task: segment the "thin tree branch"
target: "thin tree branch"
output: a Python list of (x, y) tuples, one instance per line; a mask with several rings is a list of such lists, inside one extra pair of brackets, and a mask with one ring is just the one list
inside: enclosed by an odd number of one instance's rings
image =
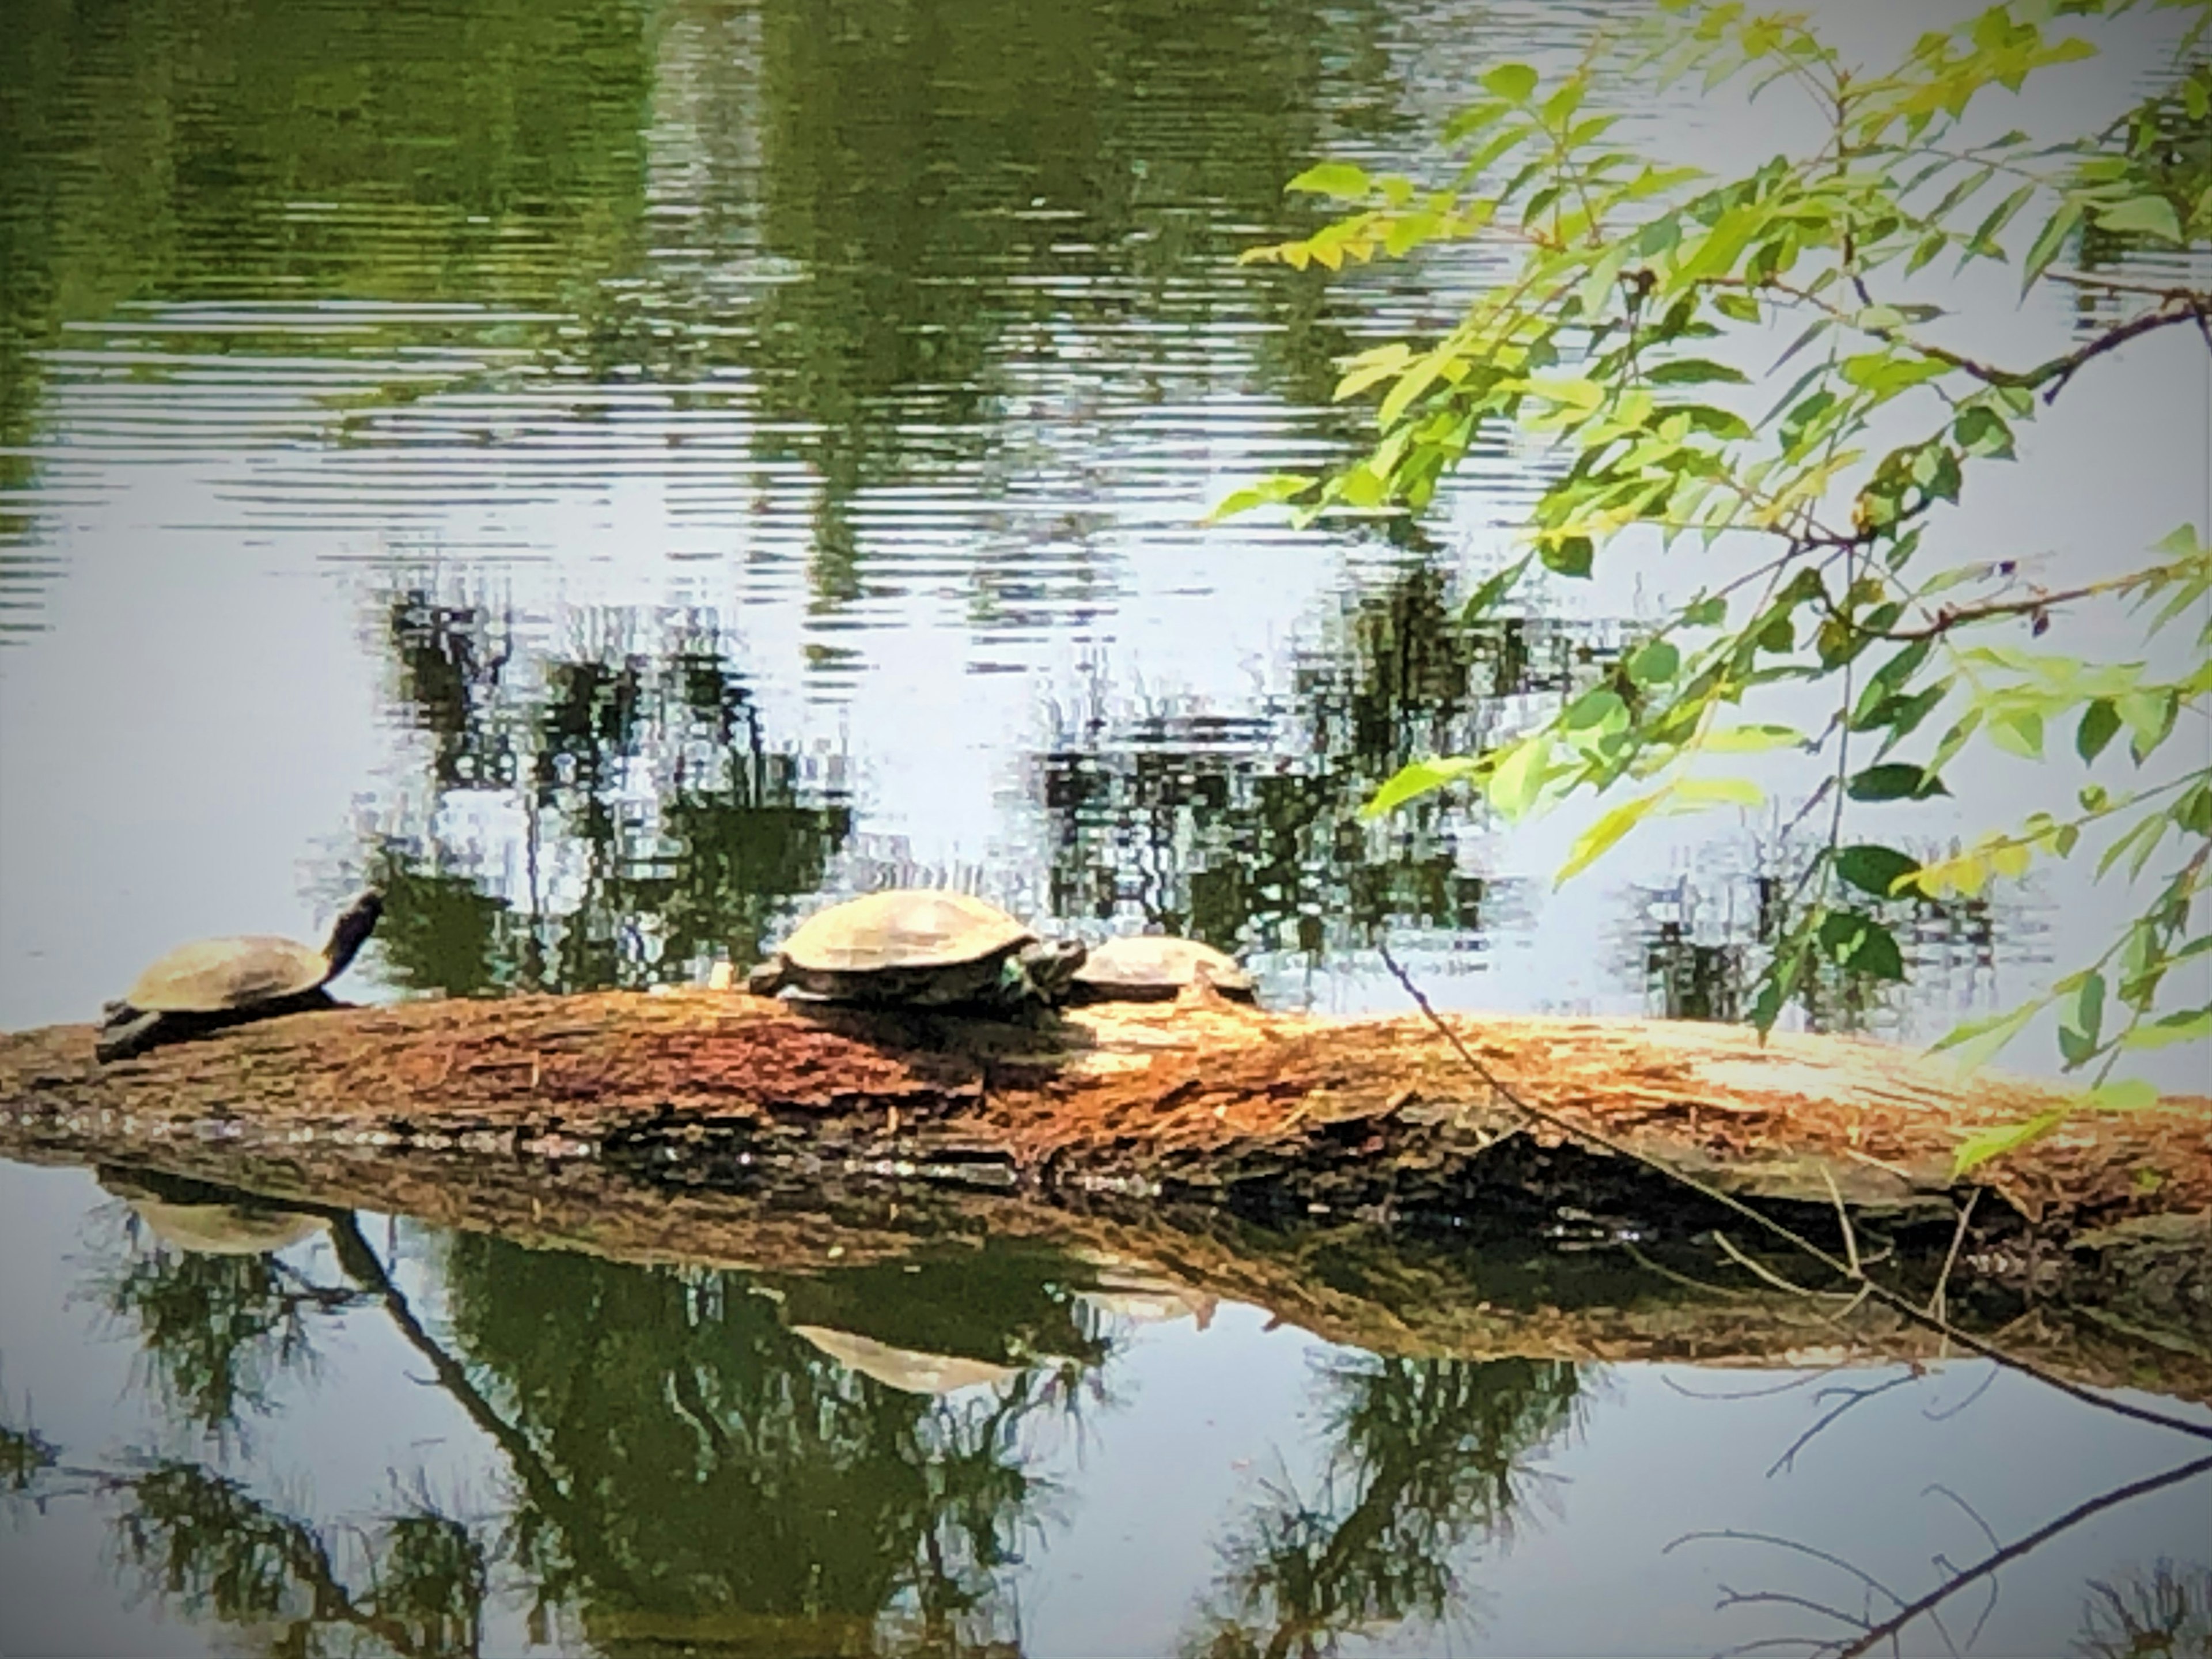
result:
[(1680, 1170), (1671, 1168), (1595, 1129), (1526, 1101), (1467, 1047), (1385, 945), (1380, 949), (1384, 963), (1423, 1014), (1465, 1064), (1499, 1099), (1529, 1120), (1541, 1122), (1577, 1140), (1650, 1170), (1741, 1217), (1789, 1244), (1845, 1280), (1865, 1285), (1869, 1297), (1910, 1322), (1957, 1343), (1960, 1347), (2012, 1368), (2071, 1398), (2115, 1414), (2162, 1426), (2198, 1439), (2212, 1440), (2212, 1426), (2142, 1407), (2073, 1382), (1932, 1316), (1903, 1295), (1851, 1271), (1848, 1263), (1744, 1200)]

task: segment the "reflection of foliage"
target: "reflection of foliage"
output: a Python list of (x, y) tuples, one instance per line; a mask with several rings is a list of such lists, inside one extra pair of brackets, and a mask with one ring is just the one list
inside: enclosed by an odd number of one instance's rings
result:
[(1050, 1378), (1032, 1371), (1000, 1389), (939, 1398), (904, 1394), (848, 1371), (787, 1331), (774, 1304), (733, 1274), (644, 1270), (566, 1255), (532, 1255), (495, 1240), (458, 1235), (447, 1258), (453, 1331), (473, 1375), (514, 1425), (533, 1458), (582, 1510), (576, 1518), (550, 1514), (529, 1493), (515, 1517), (516, 1533), (548, 1604), (574, 1603), (599, 1645), (775, 1617), (858, 1640), (885, 1615), (910, 1616), (940, 1632), (989, 1625), (1006, 1610), (1000, 1576), (1044, 1494), (1024, 1467), (1015, 1431), (1023, 1418), (1055, 1396)]
[[(1655, 1017), (1732, 1022), (1745, 1018), (1767, 965), (1802, 919), (1804, 891), (1818, 866), (1820, 848), (1801, 837), (1756, 837), (1747, 845), (1709, 842), (1698, 853), (1696, 872), (1632, 888), (1638, 911), (1629, 923)], [(2011, 893), (1937, 900), (1917, 894), (1869, 902), (1899, 939), (1918, 983), (1965, 997), (1992, 965), (2001, 926), (2008, 939), (2033, 931)], [(1824, 959), (1808, 967), (1798, 994), (1807, 1026), (1814, 1030), (1863, 1030), (1893, 1011), (1898, 1000), (1889, 981), (1847, 963)]]
[(0, 1424), (0, 1482), (16, 1493), (27, 1490), (35, 1478), (55, 1465), (59, 1449), (34, 1430)]
[(114, 1524), (121, 1555), (162, 1598), (193, 1615), (243, 1626), (288, 1625), (272, 1650), (301, 1656), (346, 1650), (331, 1641), (333, 1632), (357, 1632), (404, 1656), (473, 1655), (477, 1651), (488, 1583), (485, 1549), (465, 1525), (426, 1507), (390, 1517), (363, 1546), (362, 1567), (375, 1589), (362, 1597), (343, 1584), (329, 1541), (319, 1530), (252, 1497), (240, 1484), (190, 1464), (172, 1462), (142, 1474), (104, 1476), (100, 1484), (126, 1498)]
[(2073, 1650), (2085, 1659), (2212, 1659), (2212, 1567), (2180, 1566), (2161, 1559), (2147, 1577), (2138, 1574), (2116, 1583), (2093, 1580)]
[(1579, 1384), (1571, 1365), (1521, 1360), (1470, 1363), (1365, 1358), (1333, 1364), (1325, 1376), (1333, 1399), (1328, 1425), (1336, 1443), (1317, 1496), (1307, 1500), (1285, 1487), (1274, 1489), (1224, 1550), (1213, 1602), (1184, 1651), (1209, 1659), (1329, 1652), (1344, 1633), (1411, 1620), (1436, 1623), (1464, 1613), (1466, 1595), (1453, 1559), (1473, 1538), (1504, 1532), (1526, 1501), (1526, 1457), (1571, 1426)]
[(1362, 821), (1358, 811), (1378, 781), (1410, 757), (1474, 739), (1502, 700), (1564, 675), (1577, 646), (1568, 635), (1528, 624), (1463, 626), (1445, 574), (1418, 558), (1355, 599), (1322, 647), (1301, 655), (1285, 722), (1171, 713), (1117, 720), (1102, 711), (1062, 735), (1044, 758), (1044, 800), (1053, 827), (1053, 898), (1061, 913), (1108, 917), (1133, 908), (1149, 923), (1229, 948), (1344, 949), (1403, 921), (1479, 933), (1489, 894), (1486, 882), (1461, 867), (1467, 815), (1433, 801), (1381, 824)]
[[(512, 624), (477, 607), (441, 605), (419, 591), (395, 597), (389, 623), (401, 697), (431, 745), (429, 821), (411, 836), (386, 837), (372, 873), (387, 892), (382, 956), (401, 984), (465, 994), (511, 988), (581, 989), (696, 976), (705, 961), (725, 951), (750, 958), (786, 899), (816, 888), (850, 820), (842, 805), (812, 805), (798, 757), (768, 748), (755, 705), (711, 617), (690, 617), (647, 647), (629, 612), (603, 613), (564, 655), (519, 650)], [(520, 879), (471, 842), (477, 813), (517, 808), (523, 825)]]
[(242, 1413), (270, 1410), (269, 1385), (281, 1374), (312, 1370), (316, 1358), (312, 1339), (312, 1319), (347, 1298), (300, 1286), (272, 1255), (211, 1255), (141, 1244), (106, 1267), (95, 1292), (110, 1314), (134, 1327), (142, 1359), (153, 1383), (173, 1410), (210, 1431), (221, 1432), (234, 1427)]

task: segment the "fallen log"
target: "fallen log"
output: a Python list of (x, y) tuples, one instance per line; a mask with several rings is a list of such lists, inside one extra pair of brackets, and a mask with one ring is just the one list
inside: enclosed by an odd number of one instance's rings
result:
[[(905, 1178), (1030, 1189), (1129, 1190), (1311, 1212), (1457, 1215), (1497, 1193), (1515, 1155), (1561, 1150), (1570, 1138), (1498, 1096), (1421, 1018), (1340, 1020), (1264, 1012), (1207, 999), (1075, 1010), (1042, 1030), (939, 1015), (788, 1006), (738, 994), (691, 991), (422, 1002), (289, 1016), (99, 1066), (89, 1028), (66, 1026), (0, 1037), (0, 1145), (77, 1146), (90, 1157), (198, 1137), (308, 1148), (326, 1142), (640, 1161), (708, 1181), (769, 1165), (797, 1171), (872, 1169)], [(2212, 1212), (2212, 1117), (2203, 1097), (2173, 1097), (2142, 1112), (2081, 1114), (2057, 1132), (1954, 1181), (1955, 1149), (1971, 1134), (2026, 1120), (2064, 1101), (2054, 1085), (1985, 1073), (1962, 1078), (1941, 1060), (1875, 1042), (1684, 1023), (1528, 1017), (1457, 1017), (1454, 1031), (1514, 1096), (1650, 1161), (1749, 1198), (1947, 1218), (1972, 1186), (2056, 1235)]]
[[(124, 1163), (316, 1206), (370, 1209), (619, 1258), (814, 1273), (962, 1238), (1021, 1237), (1126, 1261), (1376, 1352), (1770, 1363), (1838, 1352), (1831, 1308), (1669, 1249), (1729, 1218), (1632, 1162), (1585, 1149), (1497, 1097), (1424, 1019), (1315, 1019), (1207, 1001), (1083, 1009), (1040, 1030), (948, 1017), (787, 1006), (735, 994), (690, 992), (407, 1004), (288, 1017), (100, 1067), (86, 1026), (0, 1036), (0, 1155), (44, 1162)], [(2212, 1399), (2212, 1327), (2205, 1266), (2212, 1181), (2205, 1102), (2183, 1097), (2144, 1112), (2089, 1117), (1954, 1183), (1953, 1152), (1964, 1136), (2043, 1111), (2060, 1096), (2047, 1084), (1954, 1072), (1921, 1055), (1871, 1042), (1625, 1020), (1459, 1017), (1452, 1030), (1517, 1097), (1833, 1240), (1839, 1205), (1918, 1294), (1946, 1285), (1962, 1328), (2008, 1327), (2007, 1343), (2074, 1378)], [(1589, 1295), (1562, 1293), (1559, 1249), (1647, 1255), (1656, 1277), (1625, 1301), (1616, 1267)], [(1941, 1340), (1868, 1309), (1850, 1338), (1861, 1358), (1932, 1358)], [(1498, 1293), (1497, 1246), (1549, 1286), (1516, 1304)], [(1977, 1186), (1986, 1194), (1963, 1234), (1959, 1206)]]

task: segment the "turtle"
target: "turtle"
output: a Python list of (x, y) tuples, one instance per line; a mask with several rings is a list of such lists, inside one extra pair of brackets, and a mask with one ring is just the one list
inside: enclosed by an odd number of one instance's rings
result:
[(883, 1006), (945, 1007), (970, 1005), (1012, 1014), (1059, 1003), (1085, 954), (1080, 941), (1042, 942), (1006, 913), (973, 896), (946, 890), (894, 889), (831, 905), (806, 920), (746, 980), (752, 994), (771, 997), (787, 988), (813, 1000)]
[(1078, 1002), (1164, 1000), (1175, 998), (1201, 977), (1222, 997), (1248, 1003), (1255, 1000), (1255, 981), (1232, 957), (1212, 947), (1189, 939), (1161, 935), (1131, 935), (1114, 938), (1089, 951), (1084, 963), (1074, 974), (1068, 1000)]
[(338, 1006), (323, 988), (348, 968), (381, 915), (382, 896), (372, 890), (356, 896), (337, 918), (327, 943), (319, 949), (292, 939), (264, 935), (199, 940), (173, 950), (146, 968), (122, 1000), (106, 1004), (96, 1042), (96, 1057), (104, 1063), (125, 1060), (159, 1043), (185, 1040), (251, 1020)]

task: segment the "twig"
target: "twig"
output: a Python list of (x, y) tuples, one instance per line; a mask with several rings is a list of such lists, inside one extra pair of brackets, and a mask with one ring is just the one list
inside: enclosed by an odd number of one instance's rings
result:
[[(1923, 1496), (1934, 1493), (1949, 1499), (1977, 1525), (1993, 1550), (2002, 1547), (1996, 1534), (1984, 1518), (1966, 1500), (1948, 1486), (1940, 1483), (1932, 1483), (1923, 1490)], [(1966, 1646), (1970, 1649), (1974, 1645), (1998, 1601), (1998, 1589), (1993, 1579), (1990, 1586), (1990, 1599), (1967, 1636)], [(1945, 1571), (1955, 1571), (1946, 1559), (1942, 1564)]]
[(1831, 1172), (1823, 1164), (1820, 1170), (1838, 1214), (1840, 1230), (1851, 1274), (1856, 1278), (1863, 1279), (1864, 1273), (1850, 1218)]
[(1826, 1413), (1799, 1436), (1765, 1472), (1767, 1479), (1792, 1468), (1796, 1455), (1825, 1429), (1862, 1401), (1918, 1379), (1916, 1371), (1905, 1369), (1884, 1382), (1863, 1388), (1839, 1387), (1821, 1389), (1814, 1398), (1816, 1406), (1831, 1393), (1846, 1395), (1842, 1403)]
[(1927, 1310), (1931, 1316), (1941, 1319), (1947, 1316), (1946, 1297), (1948, 1281), (1956, 1262), (1974, 1210), (1983, 1188), (1977, 1187), (1970, 1191), (1966, 1203), (1961, 1208), (1954, 1236)]
[(2101, 1394), (2074, 1382), (1936, 1318), (1899, 1293), (1851, 1271), (1848, 1264), (1792, 1229), (1740, 1199), (1685, 1171), (1668, 1166), (1597, 1130), (1524, 1100), (1467, 1047), (1384, 944), (1380, 949), (1383, 963), (1422, 1013), (1469, 1069), (1512, 1109), (1570, 1137), (1652, 1171), (1714, 1204), (1735, 1212), (1844, 1278), (1864, 1284), (1870, 1297), (1909, 1322), (1948, 1338), (1963, 1348), (2030, 1376), (2069, 1397), (2115, 1414), (2162, 1426), (2201, 1440), (2212, 1440), (2212, 1425), (2189, 1421)]
[(1974, 1404), (1993, 1384), (1996, 1377), (2000, 1374), (2001, 1367), (1993, 1364), (1984, 1375), (1979, 1382), (1958, 1405), (1943, 1407), (1923, 1407), (1923, 1415), (1929, 1421), (1943, 1421), (1959, 1414)]

